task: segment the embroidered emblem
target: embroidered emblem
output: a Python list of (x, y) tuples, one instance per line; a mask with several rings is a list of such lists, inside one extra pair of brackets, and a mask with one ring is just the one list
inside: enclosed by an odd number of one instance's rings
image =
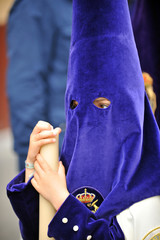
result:
[(90, 203), (94, 200), (95, 196), (96, 195), (92, 193), (88, 193), (86, 188), (85, 187), (84, 193), (78, 194), (76, 197), (77, 199), (83, 203)]
[(102, 195), (95, 189), (90, 187), (83, 187), (81, 188), (80, 188), (74, 191), (72, 194), (81, 202), (88, 208), (93, 212), (95, 213), (98, 209), (101, 203), (102, 203), (104, 199)]
[(160, 227), (158, 227), (154, 229), (147, 234), (142, 240), (160, 240)]

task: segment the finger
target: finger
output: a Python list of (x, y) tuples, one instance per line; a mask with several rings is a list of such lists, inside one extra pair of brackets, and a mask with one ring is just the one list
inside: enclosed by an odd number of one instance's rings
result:
[(39, 174), (35, 171), (33, 177), (34, 175), (34, 179), (37, 181), (35, 182), (39, 182), (40, 176), (39, 178)]
[(43, 172), (43, 170), (40, 165), (37, 159), (34, 164), (35, 171), (35, 175), (36, 173), (39, 177)]
[(34, 179), (36, 178), (32, 178), (31, 181), (32, 186), (34, 187), (37, 192), (39, 192), (39, 186), (36, 180)]
[(53, 130), (44, 130), (46, 131), (41, 131), (41, 132), (36, 134), (35, 136), (35, 140), (38, 140), (46, 138), (54, 138), (55, 139), (56, 134), (57, 136), (57, 132)]
[(41, 146), (48, 144), (57, 142), (56, 141), (56, 139), (54, 138), (45, 138), (47, 139), (42, 139), (36, 142), (36, 145), (37, 143), (38, 147), (43, 147)]
[(53, 128), (53, 127), (50, 123), (43, 121), (38, 121), (38, 122), (34, 128), (33, 131), (34, 134), (36, 134), (42, 131), (43, 130), (52, 130)]
[(37, 156), (37, 161), (40, 167), (43, 171), (46, 171), (50, 169), (49, 165), (48, 164), (43, 157), (39, 154)]
[(61, 132), (62, 131), (60, 127), (55, 128), (54, 130), (56, 133), (56, 135), (59, 135)]

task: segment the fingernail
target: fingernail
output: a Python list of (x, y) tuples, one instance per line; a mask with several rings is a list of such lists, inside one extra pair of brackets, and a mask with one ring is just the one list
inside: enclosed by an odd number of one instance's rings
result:
[(56, 136), (57, 135), (57, 131), (55, 130), (53, 130), (54, 135)]

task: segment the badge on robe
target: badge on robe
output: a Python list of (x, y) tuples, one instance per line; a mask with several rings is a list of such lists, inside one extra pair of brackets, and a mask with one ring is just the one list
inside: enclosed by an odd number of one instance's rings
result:
[(160, 227), (158, 227), (152, 230), (148, 233), (147, 234), (142, 240), (160, 240)]
[(89, 209), (93, 212), (95, 213), (96, 212), (103, 201), (104, 199), (102, 195), (99, 191), (94, 188), (90, 187), (82, 187), (78, 189), (73, 192), (73, 195)]

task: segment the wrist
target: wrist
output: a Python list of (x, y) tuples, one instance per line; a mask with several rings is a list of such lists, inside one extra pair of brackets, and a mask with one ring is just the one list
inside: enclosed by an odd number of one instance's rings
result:
[(69, 196), (69, 192), (68, 191), (64, 192), (60, 195), (62, 196), (58, 196), (60, 197), (53, 202), (52, 203), (52, 204), (56, 210), (56, 211), (59, 210), (62, 205), (68, 197)]

